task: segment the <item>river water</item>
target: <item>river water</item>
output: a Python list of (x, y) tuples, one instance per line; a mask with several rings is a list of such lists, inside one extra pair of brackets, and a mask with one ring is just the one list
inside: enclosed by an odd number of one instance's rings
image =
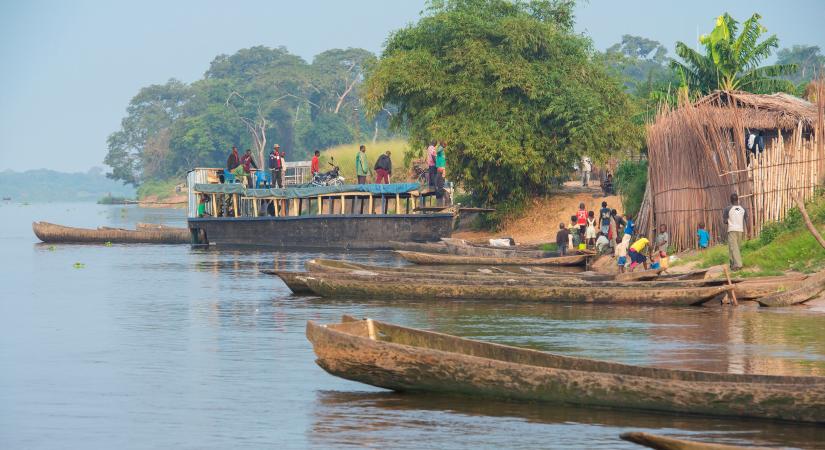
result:
[(131, 226), (140, 221), (184, 226), (184, 211), (87, 204), (23, 204), (0, 203), (1, 292), (0, 297), (0, 448), (403, 448), (465, 449), (486, 448), (637, 448), (618, 439), (619, 433), (636, 430), (726, 443), (825, 449), (824, 428), (754, 420), (734, 420), (412, 394), (403, 395), (332, 377), (315, 365), (312, 350), (303, 333), (307, 319), (332, 323), (346, 313), (467, 337), (578, 356), (663, 367), (752, 373), (825, 375), (825, 306), (773, 310), (750, 307), (667, 308), (447, 302), (334, 301), (292, 296), (281, 281), (258, 270), (275, 267), (299, 270), (308, 258), (325, 257), (401, 265), (390, 253), (297, 253), (235, 249), (194, 249), (187, 246), (117, 245), (40, 245), (30, 229), (34, 219), (76, 226)]

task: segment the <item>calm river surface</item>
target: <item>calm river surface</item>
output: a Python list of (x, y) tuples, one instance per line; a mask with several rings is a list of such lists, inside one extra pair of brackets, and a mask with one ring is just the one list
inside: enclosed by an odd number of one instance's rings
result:
[(573, 355), (652, 366), (752, 373), (825, 375), (825, 306), (772, 310), (749, 307), (662, 308), (442, 302), (333, 301), (296, 297), (276, 278), (258, 272), (276, 266), (299, 270), (305, 260), (320, 256), (401, 265), (390, 253), (295, 253), (231, 249), (193, 249), (188, 246), (116, 245), (40, 245), (31, 230), (31, 221), (42, 220), (76, 226), (133, 226), (136, 221), (184, 225), (184, 211), (86, 204), (20, 204), (5, 202), (0, 203), (0, 244), (2, 263), (0, 290), (0, 448), (334, 448), (345, 447), (462, 449), (467, 448), (638, 448), (617, 438), (621, 432), (639, 430), (683, 437), (712, 438), (718, 442), (825, 449), (825, 429), (810, 426), (491, 401), (482, 399), (398, 394), (332, 377), (315, 365), (311, 346), (303, 335), (306, 319), (332, 323), (347, 313), (478, 339)]

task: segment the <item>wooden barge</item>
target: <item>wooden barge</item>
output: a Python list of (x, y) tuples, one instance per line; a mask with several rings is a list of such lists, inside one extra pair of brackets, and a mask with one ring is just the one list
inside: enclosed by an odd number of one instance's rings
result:
[(195, 244), (262, 246), (285, 248), (328, 249), (391, 249), (391, 241), (435, 242), (451, 235), (457, 210), (451, 209), (433, 213), (418, 211), (418, 205), (432, 194), (421, 191), (419, 183), (409, 183), (321, 186), (302, 185), (283, 188), (249, 188), (243, 183), (220, 183), (216, 174), (221, 169), (195, 169), (188, 174), (187, 181), (189, 196), (188, 226)]
[(426, 391), (518, 400), (718, 416), (763, 418), (800, 422), (825, 423), (825, 377), (736, 374), (654, 368), (566, 356), (478, 341), (371, 320), (358, 320), (345, 316), (341, 323), (322, 325), (311, 321), (307, 323), (306, 334), (314, 349), (317, 364), (332, 375), (396, 391)]

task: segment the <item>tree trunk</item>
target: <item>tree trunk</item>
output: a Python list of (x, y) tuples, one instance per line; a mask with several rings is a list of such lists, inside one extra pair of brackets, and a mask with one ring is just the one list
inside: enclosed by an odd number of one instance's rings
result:
[(825, 241), (813, 224), (805, 208), (804, 203), (796, 194), (793, 194), (793, 198), (799, 208), (802, 215), (807, 228), (822, 247), (825, 248)]

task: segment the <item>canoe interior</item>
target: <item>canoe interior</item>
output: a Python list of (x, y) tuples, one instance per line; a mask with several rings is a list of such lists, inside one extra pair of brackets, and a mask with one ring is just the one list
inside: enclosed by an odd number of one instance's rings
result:
[(350, 317), (338, 324), (318, 325), (310, 321), (308, 327), (322, 327), (337, 332), (370, 340), (369, 322), (372, 323), (375, 340), (387, 343), (415, 347), (421, 349), (459, 354), (530, 366), (553, 368), (567, 370), (608, 373), (615, 375), (627, 375), (670, 380), (706, 382), (729, 382), (777, 384), (825, 384), (825, 377), (789, 376), (782, 376), (751, 374), (735, 374), (667, 369), (643, 367), (611, 362), (566, 356), (509, 346), (466, 339), (440, 333), (409, 328), (373, 320), (352, 321)]

